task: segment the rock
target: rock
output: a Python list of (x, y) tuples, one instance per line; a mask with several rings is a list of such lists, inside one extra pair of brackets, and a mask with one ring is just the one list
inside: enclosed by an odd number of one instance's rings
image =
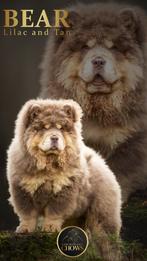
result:
[[(65, 261), (70, 259), (62, 255), (59, 251), (56, 245), (56, 240), (57, 234), (54, 234), (38, 232), (30, 234), (18, 234), (11, 232), (4, 231), (0, 233), (0, 261)], [(128, 204), (123, 207), (122, 215), (123, 219), (122, 240), (121, 246), (123, 254), (123, 261), (147, 261), (147, 191), (139, 192), (130, 198)], [(98, 261), (102, 260), (95, 251), (95, 249), (90, 245), (87, 251), (81, 256), (73, 259), (76, 261)]]

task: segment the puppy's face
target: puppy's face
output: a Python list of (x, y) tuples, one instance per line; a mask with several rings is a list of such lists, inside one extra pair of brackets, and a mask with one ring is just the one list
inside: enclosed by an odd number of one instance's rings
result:
[(24, 140), (27, 150), (32, 156), (39, 157), (40, 155), (45, 156), (54, 155), (52, 154), (58, 155), (67, 149), (67, 147), (71, 147), (74, 146), (76, 135), (74, 127), (75, 121), (75, 112), (73, 108), (68, 105), (57, 107), (59, 106), (48, 106), (32, 105), (29, 109), (27, 115), (27, 120), (26, 129), (24, 135)]

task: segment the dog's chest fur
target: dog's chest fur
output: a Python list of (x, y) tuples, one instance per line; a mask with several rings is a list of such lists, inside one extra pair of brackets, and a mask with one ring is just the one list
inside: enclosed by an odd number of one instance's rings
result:
[(49, 192), (47, 193), (51, 193), (56, 194), (61, 191), (62, 187), (65, 186), (69, 186), (71, 183), (70, 177), (73, 175), (69, 172), (65, 173), (61, 172), (57, 174), (54, 173), (54, 175), (46, 175), (48, 174), (41, 172), (39, 172), (34, 175), (30, 176), (24, 176), (21, 181), (20, 184), (22, 188), (26, 190), (25, 191), (31, 194), (32, 197), (36, 191), (41, 187), (43, 188), (41, 189)]
[(95, 147), (95, 148), (100, 150), (103, 155), (103, 151), (105, 155), (105, 151), (107, 151), (107, 155), (109, 156), (113, 150), (117, 148), (120, 144), (124, 142), (130, 137), (131, 137), (136, 130), (135, 126), (126, 126), (118, 128), (119, 127), (105, 128), (99, 127), (96, 121), (88, 120), (83, 123), (84, 127), (83, 126), (83, 131), (84, 137), (87, 143)]
[[(90, 186), (88, 177), (85, 177), (84, 172), (80, 170), (75, 169), (74, 171), (70, 170), (68, 172), (58, 173), (58, 175), (50, 176), (39, 174), (32, 177), (28, 176), (23, 177), (21, 181), (21, 185), (22, 189), (29, 193), (33, 201), (34, 207), (38, 210), (41, 215), (47, 206), (51, 214), (55, 212), (60, 214), (68, 209), (68, 215), (75, 213), (74, 215), (78, 216), (80, 212), (83, 213), (88, 203), (86, 196), (90, 193)], [(79, 207), (77, 212), (77, 201)], [(82, 190), (84, 186), (84, 191)]]

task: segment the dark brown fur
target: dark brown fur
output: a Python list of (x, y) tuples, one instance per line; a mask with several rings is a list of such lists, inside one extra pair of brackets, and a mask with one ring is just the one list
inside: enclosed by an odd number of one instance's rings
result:
[[(147, 68), (147, 50), (146, 48), (147, 34), (146, 26), (147, 22), (146, 14), (140, 8), (107, 3), (105, 4), (91, 4), (87, 5), (81, 4), (72, 7), (70, 10), (71, 35), (62, 37), (51, 33), (44, 56), (44, 60), (42, 64), (42, 75), (41, 79), (42, 91), (41, 96), (52, 98), (72, 98), (80, 104), (84, 112), (84, 117), (83, 121), (84, 127), (84, 136), (86, 143), (102, 153), (105, 158), (117, 177), (122, 187), (123, 197), (124, 201), (128, 200), (129, 195), (137, 190), (146, 188), (147, 184), (147, 120), (147, 112), (146, 108), (147, 90), (146, 76)], [(121, 76), (119, 80), (112, 83), (106, 81), (104, 86), (99, 86), (99, 92), (92, 94), (87, 91), (89, 83), (83, 80), (79, 75), (80, 68), (84, 65), (84, 60), (86, 56), (91, 48), (87, 49), (87, 42), (92, 38), (96, 39), (97, 52), (105, 56), (110, 56), (113, 60), (109, 59), (119, 72)], [(108, 46), (107, 41), (112, 42), (112, 46)], [(99, 50), (102, 46), (104, 54)]]

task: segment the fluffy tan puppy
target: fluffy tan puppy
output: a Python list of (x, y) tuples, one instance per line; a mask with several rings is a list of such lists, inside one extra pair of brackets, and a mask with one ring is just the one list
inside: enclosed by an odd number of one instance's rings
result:
[[(121, 219), (120, 215), (121, 207), (121, 197), (120, 188), (113, 174), (99, 154), (85, 145), (82, 139), (81, 132), (81, 120), (82, 112), (80, 106), (75, 102), (71, 100), (45, 100), (40, 99), (36, 100), (31, 100), (26, 103), (21, 110), (16, 121), (15, 134), (12, 142), (8, 151), (8, 158), (7, 175), (9, 184), (10, 200), (16, 214), (18, 215), (20, 223), (16, 231), (21, 233), (26, 232), (31, 232), (35, 230), (37, 222), (39, 216), (44, 215), (44, 221), (42, 227), (43, 230), (52, 232), (60, 230), (65, 222), (71, 218), (85, 217), (85, 228), (93, 234), (103, 235), (104, 239), (110, 233), (119, 235), (121, 224)], [(108, 256), (108, 253), (104, 254), (106, 252), (106, 246), (103, 241), (103, 247), (100, 247), (105, 260), (117, 260)]]

